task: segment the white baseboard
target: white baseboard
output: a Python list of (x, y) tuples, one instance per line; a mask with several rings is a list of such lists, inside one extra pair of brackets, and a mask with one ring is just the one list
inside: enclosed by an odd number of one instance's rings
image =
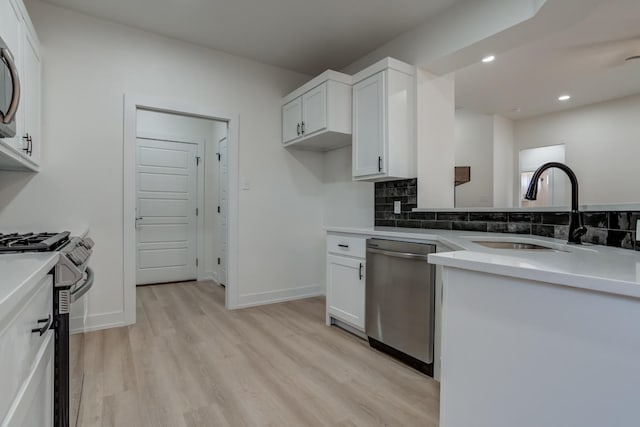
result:
[(237, 307), (235, 308), (245, 308), (249, 307), (276, 303), (324, 295), (324, 286), (314, 285), (297, 288), (262, 292), (250, 294), (240, 295)]
[(125, 314), (122, 310), (118, 312), (105, 313), (87, 316), (86, 322), (83, 328), (82, 321), (82, 317), (75, 317), (70, 319), (70, 332), (71, 334), (83, 332), (88, 332), (105, 329), (126, 326), (125, 318)]
[(213, 273), (205, 273), (203, 276), (199, 277), (198, 281), (212, 281), (217, 282), (214, 277)]

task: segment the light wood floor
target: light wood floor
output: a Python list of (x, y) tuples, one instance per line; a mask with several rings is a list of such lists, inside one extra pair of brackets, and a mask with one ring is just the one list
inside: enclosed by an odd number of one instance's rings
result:
[(79, 422), (79, 426), (171, 426), (438, 426), (439, 388), (437, 382), (370, 348), (366, 342), (335, 327), (327, 327), (324, 323), (325, 302), (322, 297), (234, 311), (224, 309), (224, 289), (210, 282), (200, 282), (138, 287), (137, 325), (86, 334), (86, 372), (84, 393)]

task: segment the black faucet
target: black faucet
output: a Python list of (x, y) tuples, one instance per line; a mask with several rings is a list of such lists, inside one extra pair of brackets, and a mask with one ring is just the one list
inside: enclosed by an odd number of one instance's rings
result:
[(581, 244), (581, 237), (588, 231), (583, 224), (583, 220), (582, 215), (579, 211), (578, 196), (578, 181), (574, 172), (565, 164), (557, 162), (550, 162), (544, 164), (537, 169), (533, 175), (526, 193), (524, 197), (527, 200), (536, 200), (538, 189), (538, 182), (542, 173), (549, 168), (557, 168), (563, 170), (568, 176), (570, 180), (572, 193), (571, 200), (571, 217), (569, 227), (569, 234), (568, 243), (573, 244)]

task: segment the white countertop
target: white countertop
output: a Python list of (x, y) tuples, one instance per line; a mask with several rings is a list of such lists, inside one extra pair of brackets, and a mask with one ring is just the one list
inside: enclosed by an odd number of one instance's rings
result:
[(59, 252), (47, 252), (45, 253), (30, 253), (4, 254), (0, 255), (0, 325), (4, 324), (4, 318), (10, 314), (13, 310), (30, 292), (55, 265), (58, 262)]
[[(544, 282), (560, 285), (640, 298), (640, 252), (597, 245), (568, 245), (565, 241), (537, 236), (508, 234), (424, 229), (401, 229), (389, 227), (363, 228), (337, 227), (327, 227), (325, 231), (372, 236), (429, 241), (443, 244), (455, 251), (429, 255), (429, 262), (440, 265)], [(473, 243), (473, 240), (490, 240), (535, 243), (552, 247), (558, 251), (492, 249)]]
[[(411, 210), (414, 212), (571, 212), (570, 206), (555, 206), (553, 207), (497, 207), (445, 208), (415, 208)], [(640, 211), (640, 203), (617, 203), (615, 204), (584, 204), (579, 206), (580, 211), (585, 212), (620, 211)]]

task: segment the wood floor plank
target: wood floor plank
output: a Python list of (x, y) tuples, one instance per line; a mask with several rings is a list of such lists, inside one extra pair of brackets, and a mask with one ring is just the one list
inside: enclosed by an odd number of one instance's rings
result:
[(437, 427), (439, 412), (439, 383), (389, 357), (370, 348), (366, 342), (343, 330), (325, 325), (325, 303), (323, 298), (313, 298), (233, 311), (225, 310), (225, 289), (210, 282), (187, 283), (145, 286), (137, 289), (137, 324), (129, 327), (88, 333), (86, 338), (84, 395), (78, 424), (84, 427), (105, 426), (186, 427), (209, 426), (320, 426), (414, 426)]

